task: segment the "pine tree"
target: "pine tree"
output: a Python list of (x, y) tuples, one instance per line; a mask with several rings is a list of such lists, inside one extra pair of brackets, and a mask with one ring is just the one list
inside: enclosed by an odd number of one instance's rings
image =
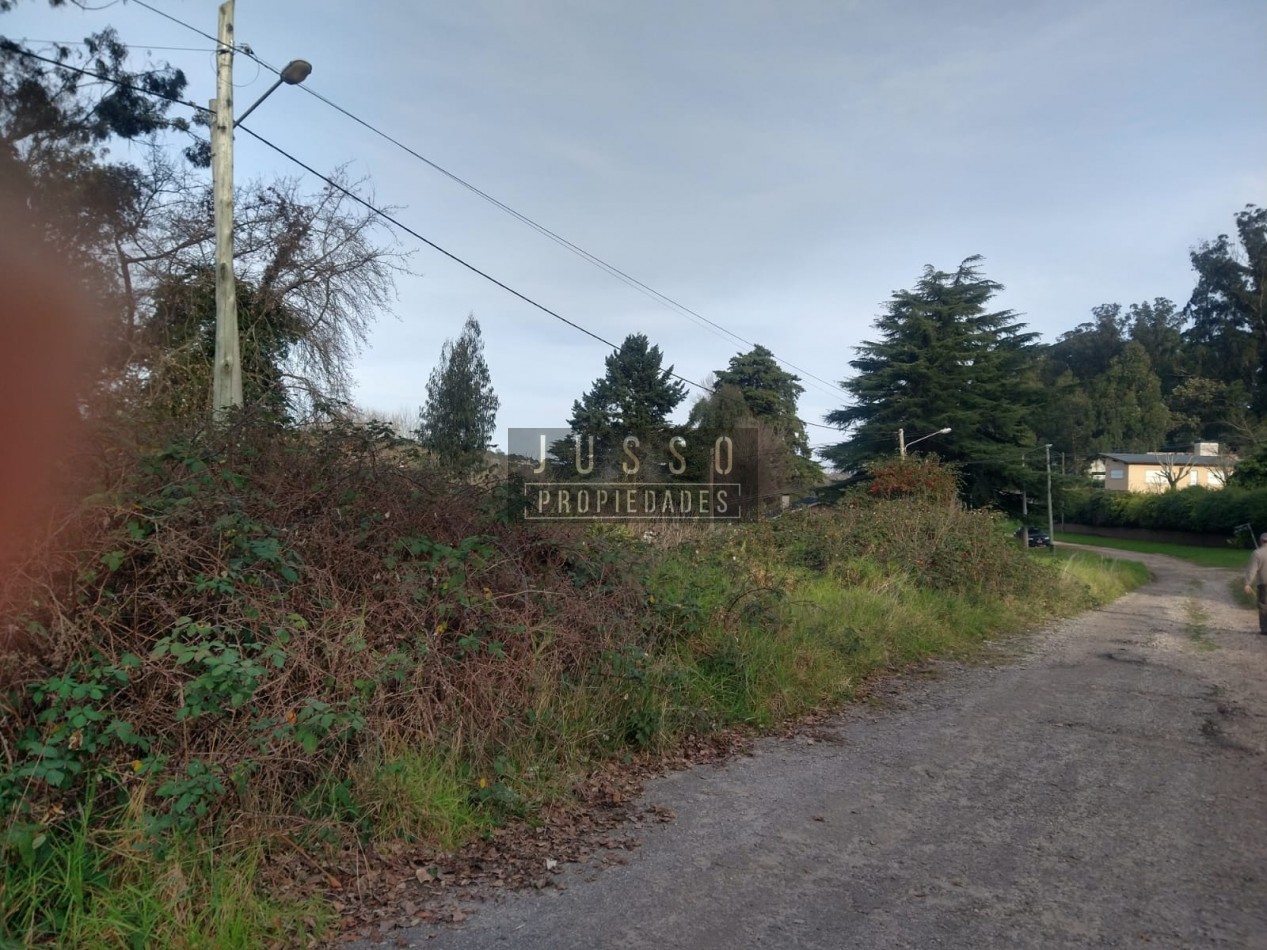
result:
[(981, 276), (978, 256), (965, 260), (953, 274), (927, 268), (914, 289), (896, 292), (875, 324), (881, 336), (858, 347), (860, 356), (849, 363), (858, 374), (841, 385), (856, 399), (854, 405), (829, 413), (826, 421), (848, 431), (848, 438), (822, 453), (843, 471), (896, 451), (898, 430), (904, 428), (908, 441), (949, 426), (952, 430), (926, 446), (949, 461), (964, 462), (964, 490), (975, 503), (992, 502), (998, 489), (1015, 484), (1020, 448), (1034, 443), (1027, 421), (1035, 399), (1033, 333), (1023, 331), (1024, 325), (1011, 310), (990, 311), (987, 306), (1002, 286)]
[(569, 425), (574, 433), (591, 435), (600, 440), (608, 440), (614, 436), (649, 434), (667, 427), (669, 414), (686, 398), (686, 386), (673, 377), (673, 367), (662, 368), (663, 356), (658, 346), (651, 345), (645, 334), (630, 334), (618, 350), (605, 358), (606, 372), (580, 400), (575, 401)]
[(1161, 382), (1143, 345), (1132, 340), (1110, 364), (1108, 371), (1091, 382), (1088, 391), (1095, 410), (1096, 428), (1093, 444), (1098, 451), (1137, 452), (1153, 452), (1161, 447), (1171, 423), (1171, 415), (1163, 399)]
[(658, 346), (651, 345), (645, 334), (630, 334), (619, 348), (605, 358), (605, 372), (574, 405), (568, 423), (571, 433), (551, 446), (551, 454), (559, 464), (560, 477), (571, 477), (589, 454), (591, 438), (598, 471), (602, 477), (617, 475), (622, 441), (629, 436), (637, 437), (642, 444), (654, 444), (671, 427), (667, 417), (685, 398), (687, 387), (673, 376), (673, 367), (663, 368), (663, 355)]
[[(764, 346), (756, 345), (752, 350), (732, 357), (727, 368), (715, 373), (716, 389), (692, 408), (691, 424), (703, 428), (706, 421), (717, 419), (727, 399), (738, 399), (752, 421), (747, 424), (758, 424), (770, 436), (762, 441), (772, 443), (771, 452), (782, 456), (764, 460), (772, 475), (763, 480), (763, 488), (775, 492), (785, 487), (795, 487), (813, 483), (822, 477), (822, 470), (813, 460), (804, 425), (798, 416), (797, 402), (804, 390), (798, 377), (780, 367), (772, 352)], [(778, 453), (779, 442), (786, 446), (786, 453)]]
[(483, 354), (483, 342), (478, 322), (472, 313), (467, 319), (458, 340), (447, 340), (442, 349), (439, 363), (432, 372), (427, 385), (426, 400), (420, 411), (420, 425), (417, 431), (417, 438), (446, 465), (462, 470), (478, 467), (492, 440), (499, 401), (493, 390), (489, 370)]

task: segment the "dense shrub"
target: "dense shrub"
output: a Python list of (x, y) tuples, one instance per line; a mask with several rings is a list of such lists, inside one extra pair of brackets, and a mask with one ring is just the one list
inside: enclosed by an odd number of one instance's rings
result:
[(90, 788), (108, 803), (145, 791), (147, 821), (155, 833), (192, 830), (218, 820), (287, 810), (313, 787), (379, 746), (460, 744), (470, 761), (490, 763), (519, 730), (534, 687), (555, 675), (583, 675), (639, 630), (645, 595), (635, 568), (643, 549), (631, 538), (507, 523), (505, 501), (494, 488), (454, 487), (381, 429), (348, 427), (311, 431), (240, 427), (194, 440), (175, 439), (115, 476), (109, 492), (97, 492), (33, 562), (4, 575), (3, 620), (23, 632), (26, 649), (3, 659), (7, 676), (0, 702), (0, 815), (12, 822), (71, 808)]
[(916, 585), (949, 592), (988, 596), (1024, 595), (1034, 586), (1050, 586), (1049, 578), (1033, 566), (1032, 559), (1011, 540), (999, 513), (966, 509), (956, 502), (916, 497), (902, 497), (892, 500), (849, 500), (834, 506), (822, 506), (791, 514), (762, 527), (770, 534), (772, 545), (784, 549), (792, 563), (820, 570), (854, 561), (869, 561), (909, 577)]
[(892, 500), (904, 498), (915, 499), (950, 505), (958, 495), (959, 476), (957, 471), (931, 455), (918, 456), (895, 457), (874, 461), (867, 466), (867, 473), (870, 479), (865, 492), (872, 498)]
[(1071, 522), (1098, 526), (1198, 532), (1232, 536), (1237, 525), (1252, 524), (1259, 532), (1267, 528), (1267, 489), (1248, 489), (1231, 486), (1220, 490), (1198, 486), (1175, 491), (1152, 493), (1109, 492), (1101, 489), (1089, 490), (1073, 496), (1064, 517)]

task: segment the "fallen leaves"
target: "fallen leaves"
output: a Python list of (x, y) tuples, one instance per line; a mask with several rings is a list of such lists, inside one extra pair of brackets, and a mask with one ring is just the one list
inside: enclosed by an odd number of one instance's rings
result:
[(704, 763), (720, 763), (738, 754), (751, 754), (753, 735), (739, 730), (726, 730), (687, 738), (674, 751), (661, 756), (641, 755), (624, 762), (602, 765), (574, 784), (570, 798), (549, 804), (527, 821), (499, 828), (453, 852), (437, 852), (402, 842), (349, 849), (321, 864), (289, 840), (294, 860), (274, 862), (268, 874), (290, 893), (323, 893), (340, 916), (340, 941), (382, 941), (401, 929), (422, 926), (458, 926), (467, 921), (477, 904), (507, 890), (567, 889), (567, 867), (588, 863), (594, 868), (627, 864), (629, 852), (639, 847), (639, 830), (676, 820), (673, 810), (653, 803), (638, 807), (645, 783), (653, 777)]

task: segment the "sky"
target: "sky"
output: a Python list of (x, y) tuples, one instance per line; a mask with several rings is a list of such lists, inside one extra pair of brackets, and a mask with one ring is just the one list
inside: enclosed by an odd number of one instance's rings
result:
[[(308, 86), (495, 198), (744, 340), (765, 345), (804, 379), (800, 416), (812, 424), (849, 401), (839, 384), (887, 298), (917, 281), (926, 265), (951, 271), (966, 257), (982, 254), (984, 275), (1005, 287), (996, 299), (1049, 342), (1086, 319), (1095, 305), (1167, 297), (1183, 304), (1192, 289), (1189, 249), (1233, 229), (1237, 210), (1267, 200), (1266, 5), (1259, 0), (726, 0), (461, 0), (237, 0), (237, 37), (271, 64), (304, 57), (314, 65)], [(610, 341), (645, 332), (678, 374), (702, 384), (748, 344), (620, 282), (304, 92), (283, 86), (246, 121), (252, 129), (323, 172), (343, 165), (414, 230), (514, 289)], [(354, 366), (356, 404), (383, 413), (416, 412), (445, 339), (456, 337), (469, 312), (479, 319), (500, 408), (497, 430), (564, 425), (573, 404), (603, 372), (607, 348), (403, 234), (412, 273), (397, 280), (398, 305), (378, 320)], [(200, 104), (214, 97), (214, 58), (209, 40), (129, 0), (51, 10), (43, 0), (27, 0), (0, 18), (0, 34), (14, 39), (71, 41), (111, 24), (135, 53), (180, 65), (191, 79), (187, 97)], [(238, 181), (304, 173), (246, 135), (236, 137)], [(151, 5), (214, 35), (215, 0), (146, 0)], [(274, 77), (240, 55), (234, 63), (238, 112), (266, 89)], [(813, 445), (833, 442), (835, 430), (810, 428)]]

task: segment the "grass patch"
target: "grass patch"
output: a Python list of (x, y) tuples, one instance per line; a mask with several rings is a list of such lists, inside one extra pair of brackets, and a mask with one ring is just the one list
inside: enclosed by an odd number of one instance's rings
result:
[(1199, 649), (1207, 652), (1218, 648), (1210, 637), (1208, 624), (1209, 618), (1208, 612), (1196, 597), (1190, 597), (1185, 600), (1184, 606), (1185, 616), (1185, 625), (1189, 637)]
[(475, 835), (491, 829), (494, 823), (488, 811), (479, 807), (478, 791), (494, 787), (499, 780), (497, 776), (473, 776), (468, 765), (455, 755), (427, 749), (402, 749), (384, 757), (371, 756), (356, 765), (346, 801), (354, 807), (373, 840), (380, 842), (396, 839), (424, 843), (445, 851)]
[(1158, 554), (1179, 558), (1202, 566), (1244, 570), (1251, 552), (1245, 550), (1230, 548), (1210, 548), (1131, 539), (1120, 539), (1073, 533), (1057, 533), (1056, 541), (1064, 543), (1089, 545), (1143, 553)]
[(86, 808), (79, 816), (41, 827), (9, 827), (0, 868), (0, 946), (35, 946), (112, 948), (173, 947), (236, 950), (273, 944), (306, 945), (327, 927), (334, 914), (319, 900), (271, 899), (256, 886), (256, 871), (264, 851), (260, 845), (212, 846), (204, 839), (186, 838), (158, 850), (143, 846), (144, 835), (133, 816), (116, 814), (99, 818)]
[(1149, 569), (1140, 562), (1105, 556), (1091, 552), (1056, 549), (1055, 559), (1064, 575), (1083, 587), (1089, 600), (1088, 607), (1110, 602), (1151, 580)]

